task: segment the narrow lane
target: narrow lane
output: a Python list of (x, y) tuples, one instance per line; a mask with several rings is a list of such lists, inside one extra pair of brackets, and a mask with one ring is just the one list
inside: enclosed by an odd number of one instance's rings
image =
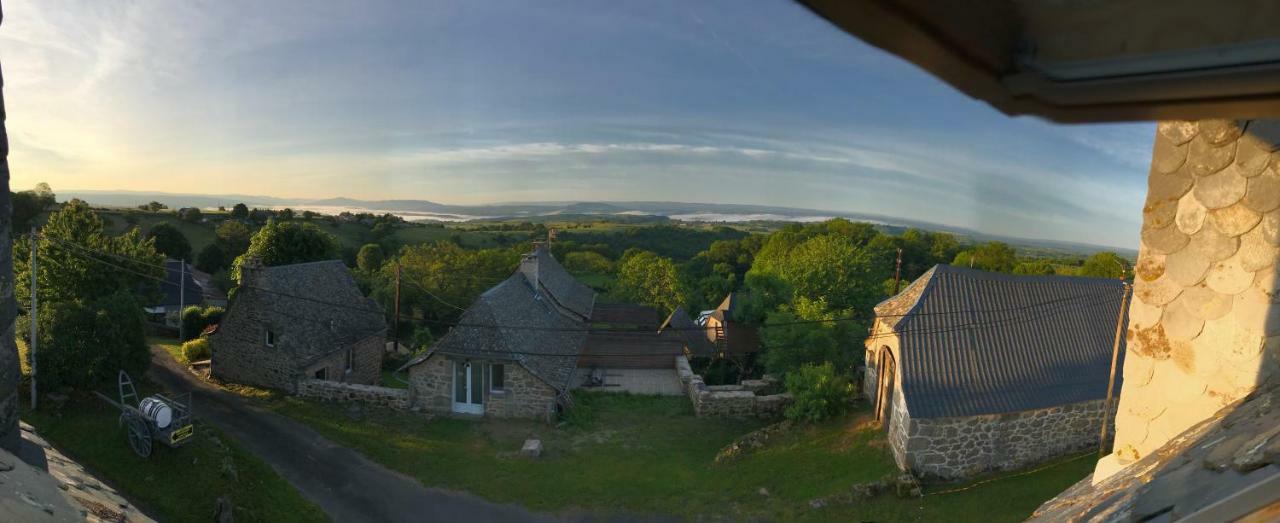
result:
[(162, 349), (152, 347), (152, 365), (148, 375), (157, 383), (175, 392), (191, 392), (197, 418), (216, 427), (238, 440), (240, 444), (272, 466), (279, 474), (336, 521), (420, 522), (435, 521), (501, 522), (552, 521), (551, 517), (532, 513), (518, 506), (496, 504), (470, 494), (424, 487), (414, 479), (386, 468), (347, 448), (334, 444), (303, 424), (252, 405), (241, 398), (204, 383), (176, 362)]

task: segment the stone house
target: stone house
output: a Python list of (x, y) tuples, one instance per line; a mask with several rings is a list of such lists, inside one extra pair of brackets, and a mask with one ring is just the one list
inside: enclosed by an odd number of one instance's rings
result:
[(259, 260), (251, 259), (242, 264), (241, 283), (215, 333), (210, 336), (212, 347), (211, 370), (213, 376), (227, 381), (296, 392), (300, 380), (315, 379), (360, 384), (373, 384), (379, 381), (387, 327), (383, 311), (375, 302), (362, 294), (348, 268), (339, 259), (264, 268)]
[(539, 244), (521, 260), (519, 268), (507, 279), (483, 293), (464, 313), (455, 327), (433, 345), (429, 352), (406, 363), (413, 406), (430, 411), (517, 418), (548, 418), (565, 405), (595, 303), (595, 293), (572, 277), (555, 259), (544, 245)]
[(1117, 338), (1126, 288), (1121, 280), (1056, 276), (1020, 276), (937, 265), (899, 294), (877, 305), (872, 335), (865, 341), (867, 369), (863, 383), (864, 394), (874, 402), (876, 419), (885, 426), (897, 466), (927, 479), (956, 480), (987, 472), (1015, 469), (1098, 446), (1114, 351), (1122, 364), (1125, 343)]

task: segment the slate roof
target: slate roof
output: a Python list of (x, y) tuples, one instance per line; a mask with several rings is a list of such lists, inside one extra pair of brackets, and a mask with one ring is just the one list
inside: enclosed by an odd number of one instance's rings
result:
[(1280, 386), (1273, 384), (1256, 391), (1175, 437), (1162, 447), (1094, 486), (1090, 476), (1041, 506), (1031, 517), (1031, 521), (1058, 522), (1091, 521), (1174, 521), (1195, 515), (1202, 521), (1232, 521), (1259, 510), (1259, 521), (1267, 519), (1265, 506), (1271, 505), (1271, 517), (1275, 516), (1275, 503), (1280, 500), (1280, 403)]
[(519, 269), (527, 278), (529, 282), (534, 282), (557, 304), (585, 320), (591, 319), (596, 296), (594, 291), (574, 278), (554, 257), (544, 244), (537, 244), (532, 253), (524, 255)]
[(619, 332), (615, 331), (592, 331), (586, 337), (581, 355), (577, 361), (577, 367), (644, 368), (671, 369), (676, 356), (682, 354), (683, 340), (662, 335), (654, 331)]
[(1020, 276), (938, 265), (897, 296), (876, 306), (877, 315), (903, 314), (900, 318), (880, 316), (893, 327), (899, 338), (902, 387), (911, 417), (917, 418), (955, 417), (1023, 411), (1105, 398), (1117, 318), (1124, 288), (1120, 280), (1058, 276)]
[(408, 363), (402, 368), (408, 368), (421, 362), (434, 353), (514, 360), (548, 384), (562, 391), (567, 389), (585, 340), (587, 325), (560, 311), (547, 297), (546, 292), (536, 292), (523, 269), (485, 292), (467, 310), (454, 328), (434, 345), (431, 352)]
[(255, 317), (269, 322), (273, 330), (288, 333), (291, 341), (284, 347), (304, 364), (377, 334), (384, 333), (387, 328), (383, 311), (373, 300), (363, 296), (348, 268), (339, 259), (255, 269), (250, 284), (240, 286), (224, 324), (229, 323), (240, 311), (252, 311)]
[(659, 332), (665, 336), (671, 337), (681, 340), (694, 356), (707, 357), (714, 355), (715, 347), (706, 336), (704, 327), (697, 325), (689, 316), (683, 307), (677, 307), (668, 317), (659, 328)]
[[(165, 261), (166, 271), (165, 283), (160, 285), (163, 295), (157, 306), (176, 307), (183, 305), (199, 305), (203, 303), (203, 289), (196, 281), (193, 274), (193, 270), (188, 264), (185, 270), (185, 278), (183, 278), (182, 261), (169, 259)], [(185, 279), (185, 291), (182, 286), (182, 279)], [(186, 300), (181, 300), (184, 296)]]
[(631, 325), (653, 329), (659, 326), (660, 314), (657, 310), (643, 305), (624, 303), (595, 303), (591, 315), (591, 321), (595, 323), (608, 324)]

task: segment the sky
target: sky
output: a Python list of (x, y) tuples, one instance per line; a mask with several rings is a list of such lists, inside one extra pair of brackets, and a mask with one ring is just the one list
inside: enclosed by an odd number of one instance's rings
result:
[(543, 201), (667, 201), (760, 204), (898, 216), (1002, 234), (1136, 248), (1154, 124), (1064, 126), (1028, 117), (1009, 118), (905, 62), (842, 33), (795, 3), (783, 1), (524, 2), (440, 2), (420, 0), (300, 1), (6, 0), (0, 42), (13, 188), (21, 189), (42, 181), (64, 190), (125, 190), (212, 194), (252, 194), (298, 198), (421, 199), (454, 204)]

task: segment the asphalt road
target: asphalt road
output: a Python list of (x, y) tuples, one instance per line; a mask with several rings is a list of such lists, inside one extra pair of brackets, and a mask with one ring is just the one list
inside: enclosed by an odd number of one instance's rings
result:
[(307, 498), (338, 522), (376, 521), (381, 522), (489, 522), (551, 521), (553, 517), (532, 513), (518, 506), (495, 504), (469, 494), (425, 487), (415, 480), (367, 459), (350, 449), (334, 444), (306, 426), (280, 415), (259, 408), (234, 395), (218, 389), (198, 379), (161, 349), (153, 347), (150, 377), (159, 384), (177, 393), (190, 391), (197, 418), (222, 430), (269, 464)]

